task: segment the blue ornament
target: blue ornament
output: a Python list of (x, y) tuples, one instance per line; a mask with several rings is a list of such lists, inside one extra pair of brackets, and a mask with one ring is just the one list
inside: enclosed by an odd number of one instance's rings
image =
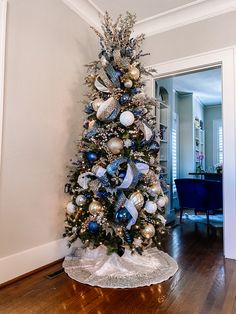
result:
[(124, 170), (120, 170), (119, 173), (119, 178), (124, 179), (126, 175), (126, 171)]
[(131, 88), (131, 94), (133, 95), (137, 95), (135, 94), (141, 93), (141, 89), (139, 88), (133, 88), (132, 90)]
[(123, 73), (119, 70), (115, 70), (115, 73), (116, 77), (120, 77), (122, 74)]
[(96, 195), (99, 197), (104, 198), (106, 198), (108, 195), (109, 194), (105, 191), (97, 191)]
[(89, 162), (93, 162), (97, 160), (98, 156), (96, 155), (98, 154), (92, 151), (88, 151), (87, 153), (86, 151), (86, 158)]
[(129, 222), (129, 221), (132, 217), (128, 210), (127, 209), (123, 207), (124, 208), (120, 208), (115, 214), (115, 221), (118, 223), (125, 223)]
[(92, 233), (97, 233), (99, 230), (99, 226), (97, 222), (95, 221), (90, 221), (88, 225), (88, 230)]
[(122, 106), (123, 105), (125, 104), (129, 101), (130, 97), (129, 94), (125, 93), (120, 97), (119, 102)]

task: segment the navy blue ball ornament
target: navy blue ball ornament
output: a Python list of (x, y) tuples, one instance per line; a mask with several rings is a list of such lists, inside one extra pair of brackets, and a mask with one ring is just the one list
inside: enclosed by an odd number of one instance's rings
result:
[(120, 208), (115, 214), (115, 221), (118, 223), (128, 223), (132, 217), (129, 212), (126, 208)]
[(86, 151), (86, 158), (89, 162), (93, 162), (97, 160), (98, 156), (97, 153), (92, 151), (88, 151), (87, 153)]
[(90, 221), (88, 225), (88, 228), (89, 232), (93, 233), (97, 233), (99, 230), (99, 226), (97, 222), (95, 221)]
[(120, 97), (119, 102), (122, 106), (123, 105), (125, 104), (129, 101), (130, 97), (129, 94), (125, 93)]
[(132, 90), (131, 88), (131, 94), (133, 95), (137, 95), (135, 94), (141, 93), (141, 89), (139, 88), (133, 88)]

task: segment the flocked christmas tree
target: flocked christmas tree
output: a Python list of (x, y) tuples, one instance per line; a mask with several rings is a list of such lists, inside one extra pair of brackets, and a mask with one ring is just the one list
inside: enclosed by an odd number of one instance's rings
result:
[(131, 36), (135, 22), (135, 16), (127, 13), (125, 18), (120, 17), (114, 24), (106, 12), (102, 26), (102, 33), (95, 31), (100, 40), (101, 50), (98, 61), (94, 61), (88, 65), (88, 73), (84, 81), (89, 88), (88, 99), (85, 107), (86, 119), (84, 123), (84, 131), (78, 146), (78, 152), (73, 162), (65, 189), (71, 196), (71, 201), (67, 204), (65, 224), (65, 234), (70, 244), (80, 237), (85, 246), (96, 247), (102, 244), (106, 246), (109, 253), (116, 252), (121, 256), (125, 247), (141, 254), (143, 250), (151, 245), (159, 248), (167, 232), (163, 215), (168, 198), (164, 195), (162, 183), (159, 179), (160, 167), (158, 163), (159, 141), (156, 125), (156, 119), (153, 113), (158, 107), (158, 103), (144, 94), (144, 76), (152, 74), (143, 67), (140, 58), (145, 55), (140, 48), (144, 38), (143, 34), (133, 38)]

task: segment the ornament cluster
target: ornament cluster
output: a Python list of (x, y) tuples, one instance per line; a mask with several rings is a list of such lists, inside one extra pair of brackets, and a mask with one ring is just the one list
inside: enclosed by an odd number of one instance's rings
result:
[(84, 80), (89, 88), (88, 101), (85, 107), (86, 118), (84, 124), (84, 130), (82, 138), (78, 145), (78, 153), (73, 161), (65, 191), (71, 195), (71, 199), (66, 208), (65, 234), (70, 244), (80, 237), (85, 246), (97, 247), (102, 244), (107, 247), (108, 253), (115, 252), (122, 255), (126, 247), (141, 254), (146, 247), (153, 245), (160, 247), (162, 240), (166, 234), (165, 219), (163, 215), (168, 199), (163, 190), (163, 183), (159, 178), (161, 169), (158, 163), (159, 145), (159, 135), (156, 131), (156, 121), (153, 111), (158, 105), (156, 101), (147, 97), (143, 91), (144, 83), (143, 77), (149, 74), (141, 64), (140, 58), (144, 55), (140, 47), (144, 39), (143, 34), (133, 39), (131, 36), (136, 17), (128, 13), (124, 18), (121, 17), (114, 23), (106, 12), (102, 26), (103, 34), (95, 30), (100, 40), (101, 50), (98, 61), (95, 61), (88, 65), (88, 74)]

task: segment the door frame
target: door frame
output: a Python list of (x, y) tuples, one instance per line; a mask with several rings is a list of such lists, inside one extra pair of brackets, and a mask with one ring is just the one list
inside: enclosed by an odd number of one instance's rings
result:
[(224, 220), (224, 256), (227, 258), (236, 259), (236, 247), (235, 243), (236, 235), (236, 140), (236, 113), (235, 106), (236, 84), (235, 76), (236, 74), (236, 66), (235, 62), (236, 58), (236, 46), (211, 51), (179, 59), (172, 60), (146, 67), (157, 70), (157, 74), (147, 81), (147, 92), (155, 98), (155, 80), (160, 78), (173, 76), (203, 69), (206, 69), (220, 65), (222, 70), (222, 112), (223, 134), (223, 184), (223, 198)]

